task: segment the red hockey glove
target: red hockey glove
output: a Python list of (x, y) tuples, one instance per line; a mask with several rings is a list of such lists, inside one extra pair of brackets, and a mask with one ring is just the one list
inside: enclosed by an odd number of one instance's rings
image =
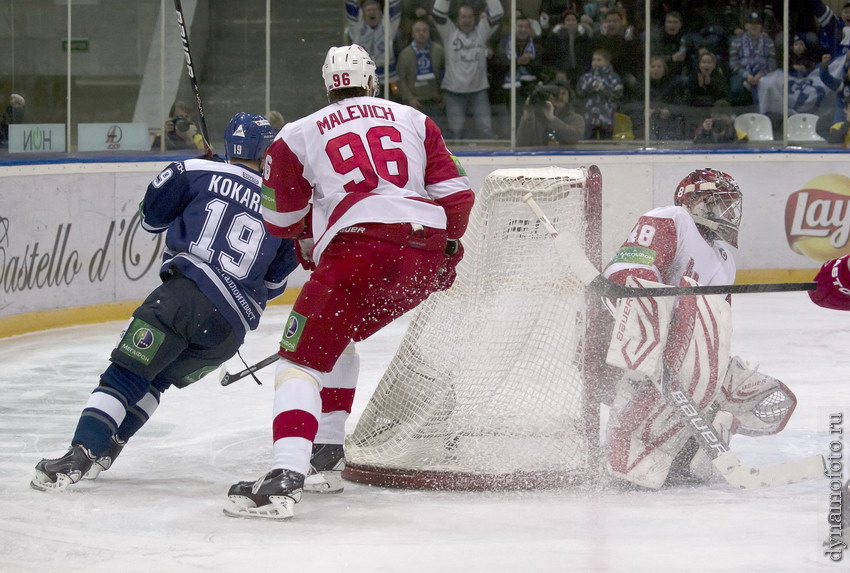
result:
[(463, 256), (463, 247), (459, 240), (449, 240), (446, 247), (444, 259), (436, 274), (434, 289), (440, 291), (449, 289), (455, 281), (457, 275), (456, 268)]
[(848, 259), (850, 255), (845, 256), (825, 262), (814, 279), (817, 284), (816, 290), (808, 292), (813, 303), (823, 307), (838, 310), (850, 310), (850, 267), (848, 267)]

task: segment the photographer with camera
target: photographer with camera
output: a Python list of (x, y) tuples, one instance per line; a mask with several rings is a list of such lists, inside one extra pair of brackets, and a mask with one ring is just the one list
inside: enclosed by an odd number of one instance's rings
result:
[(730, 103), (724, 100), (720, 100), (715, 103), (712, 109), (711, 115), (703, 121), (702, 125), (698, 128), (693, 141), (696, 144), (741, 144), (749, 142), (746, 133), (736, 130), (732, 117)]
[(584, 134), (585, 122), (583, 117), (572, 110), (569, 102), (570, 92), (568, 83), (564, 80), (557, 80), (551, 85), (538, 84), (526, 100), (517, 133), (517, 146), (569, 145), (576, 144)]
[[(169, 119), (164, 123), (165, 145), (165, 150), (177, 150), (181, 149), (204, 150), (203, 138), (194, 122), (191, 118), (192, 110), (185, 102), (176, 101), (171, 108), (169, 114)], [(150, 149), (156, 151), (161, 149), (162, 134), (157, 134)]]

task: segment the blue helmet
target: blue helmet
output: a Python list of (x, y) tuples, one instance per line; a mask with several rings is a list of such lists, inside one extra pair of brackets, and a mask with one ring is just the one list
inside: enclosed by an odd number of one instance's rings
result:
[(252, 160), (259, 160), (272, 142), (276, 133), (266, 118), (260, 115), (238, 112), (230, 121), (225, 132), (225, 159), (238, 158)]

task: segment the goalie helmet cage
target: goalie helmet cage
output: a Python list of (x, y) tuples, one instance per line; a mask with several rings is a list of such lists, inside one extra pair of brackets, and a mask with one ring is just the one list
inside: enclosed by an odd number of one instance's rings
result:
[(593, 395), (591, 383), (604, 353), (591, 334), (604, 311), (599, 296), (592, 296), (557, 254), (552, 239), (522, 198), (530, 192), (556, 226), (578, 234), (591, 261), (599, 268), (601, 247), (601, 174), (596, 166), (585, 168), (500, 169), (490, 173), (478, 195), (463, 242), (465, 253), (452, 289), (432, 294), (416, 312), (395, 355), (345, 446), (346, 466), (342, 476), (351, 481), (381, 486), (429, 489), (521, 489), (582, 483), (596, 475), (599, 432), (598, 399)]

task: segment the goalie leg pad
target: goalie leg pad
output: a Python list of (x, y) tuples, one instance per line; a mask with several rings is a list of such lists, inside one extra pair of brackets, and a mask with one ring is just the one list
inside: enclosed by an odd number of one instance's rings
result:
[(770, 435), (780, 432), (788, 422), (797, 405), (796, 397), (784, 383), (751, 367), (740, 357), (736, 356), (730, 359), (720, 398), (720, 409), (731, 413), (736, 420), (732, 432), (750, 436)]
[(675, 457), (684, 445), (689, 436), (675, 409), (667, 405), (654, 385), (649, 381), (634, 382), (625, 379), (619, 382), (608, 425), (608, 436), (607, 469), (612, 476), (649, 489), (659, 489), (664, 485)]
[[(660, 391), (662, 384), (676, 384), (703, 409), (712, 404), (720, 392), (728, 364), (731, 324), (728, 302), (719, 296), (678, 297), (675, 311), (669, 320), (672, 302), (660, 301), (652, 306), (621, 301), (616, 319), (617, 325), (609, 348), (608, 363), (626, 370), (627, 376), (643, 375), (651, 378), (636, 382), (625, 379), (619, 385), (609, 421), (609, 444), (608, 469), (612, 475), (647, 488), (658, 489), (666, 483), (674, 462), (680, 462), (685, 474), (694, 457), (693, 449), (682, 455), (690, 435), (681, 418), (678, 407), (669, 404)], [(630, 280), (641, 286), (655, 286), (652, 282)], [(640, 353), (627, 351), (646, 347), (646, 352)], [(651, 349), (647, 341), (658, 341)]]

